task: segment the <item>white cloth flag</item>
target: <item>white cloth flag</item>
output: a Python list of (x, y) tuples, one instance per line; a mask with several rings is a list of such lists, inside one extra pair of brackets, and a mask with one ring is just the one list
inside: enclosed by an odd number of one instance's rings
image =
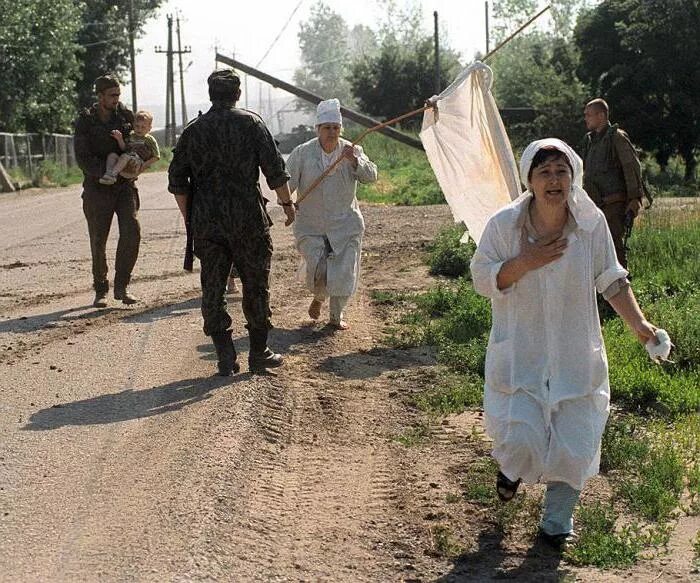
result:
[(463, 222), (467, 228), (463, 242), (470, 237), (478, 243), (488, 218), (496, 211), (518, 197), (521, 191), (516, 164), (510, 143), (491, 92), (493, 76), (492, 70), (483, 63), (476, 62), (463, 70), (453, 83), (438, 96), (431, 98), (433, 102), (437, 101), (438, 115), (431, 109), (425, 110), (420, 136), (430, 163), (456, 222)]

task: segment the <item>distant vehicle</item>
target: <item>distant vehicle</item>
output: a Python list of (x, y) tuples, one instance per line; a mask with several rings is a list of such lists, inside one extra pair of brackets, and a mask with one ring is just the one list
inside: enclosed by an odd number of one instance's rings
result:
[(316, 137), (316, 133), (313, 127), (301, 124), (295, 127), (291, 131), (291, 133), (280, 133), (275, 136), (280, 152), (284, 154), (289, 154), (296, 146)]

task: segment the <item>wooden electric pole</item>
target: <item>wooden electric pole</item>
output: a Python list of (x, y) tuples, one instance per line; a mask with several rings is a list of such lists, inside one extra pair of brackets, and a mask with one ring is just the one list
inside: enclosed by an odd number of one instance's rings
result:
[(183, 49), (181, 43), (180, 20), (178, 15), (177, 20), (177, 34), (178, 48), (177, 52), (179, 60), (179, 73), (180, 79), (181, 101), (181, 111), (183, 128), (187, 123), (188, 119), (186, 106), (184, 84), (184, 75), (182, 55), (191, 52), (191, 48), (187, 46)]
[[(178, 50), (174, 50), (173, 45), (173, 16), (167, 15), (168, 35), (168, 42), (166, 50), (162, 50), (160, 46), (155, 47), (155, 53), (165, 53), (167, 58), (166, 77), (166, 111), (165, 146), (174, 146), (176, 141), (177, 126), (175, 104), (175, 88), (174, 55), (178, 54), (191, 52), (191, 48), (187, 47), (183, 50), (178, 45)], [(182, 62), (180, 57), (180, 71), (182, 98), (182, 104), (184, 124), (186, 119)], [(179, 18), (178, 20), (178, 44), (179, 42)]]
[(485, 28), (486, 50), (487, 55), (490, 51), (490, 46), (489, 23), (489, 4), (487, 0), (485, 2)]

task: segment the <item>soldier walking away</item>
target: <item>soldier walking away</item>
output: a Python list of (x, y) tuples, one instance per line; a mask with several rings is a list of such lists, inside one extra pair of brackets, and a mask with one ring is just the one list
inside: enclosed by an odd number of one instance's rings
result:
[(119, 227), (119, 237), (115, 261), (114, 298), (126, 304), (135, 304), (138, 300), (127, 290), (138, 255), (140, 242), (140, 227), (137, 217), (139, 206), (138, 192), (133, 180), (118, 176), (113, 186), (102, 185), (99, 181), (106, 171), (106, 162), (109, 154), (121, 154), (119, 145), (111, 133), (116, 129), (123, 135), (129, 135), (133, 129), (134, 115), (119, 101), (120, 87), (118, 80), (113, 75), (105, 75), (95, 80), (97, 103), (80, 113), (75, 123), (74, 147), (77, 162), (84, 175), (82, 200), (89, 233), (92, 261), (93, 286), (95, 291), (94, 307), (102, 308), (107, 306), (106, 296), (109, 290), (106, 245), (114, 214), (116, 213)]
[(626, 244), (634, 219), (641, 209), (644, 190), (641, 173), (641, 165), (635, 149), (626, 133), (616, 125), (611, 125), (609, 121), (609, 106), (603, 99), (598, 98), (589, 102), (584, 109), (584, 118), (588, 132), (585, 137), (582, 152), (584, 167), (583, 188), (603, 212), (606, 218), (613, 240), (618, 259), (623, 267), (627, 268), (627, 253)]
[(287, 183), (289, 179), (283, 159), (269, 131), (258, 115), (235, 107), (240, 95), (240, 79), (231, 69), (213, 72), (208, 79), (211, 108), (187, 125), (177, 143), (169, 170), (169, 191), (174, 194), (193, 241), (194, 253), (201, 262), (202, 310), (205, 334), (211, 336), (217, 353), (219, 375), (228, 376), (240, 370), (231, 335), (231, 319), (226, 309), (225, 289), (233, 265), (242, 282), (242, 305), (250, 340), (249, 367), (254, 373), (282, 365), (282, 356), (273, 352), (267, 345), (268, 332), (271, 327), (269, 300), (269, 280), (272, 246), (269, 230), (272, 223), (258, 184), (260, 168), (270, 188), (275, 190), (286, 216), (286, 225), (290, 226), (296, 217)]

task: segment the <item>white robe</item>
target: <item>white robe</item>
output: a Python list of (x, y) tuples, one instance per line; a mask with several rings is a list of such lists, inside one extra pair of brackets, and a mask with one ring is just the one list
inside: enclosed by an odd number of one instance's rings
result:
[[(297, 247), (302, 257), (299, 273), (302, 280), (311, 291), (316, 291), (315, 277), (319, 262), (326, 252), (324, 237), (328, 240), (332, 251), (327, 258), (326, 279), (325, 285), (327, 294), (331, 296), (351, 296), (357, 288), (360, 270), (362, 237), (364, 232), (364, 222), (356, 196), (357, 182), (370, 183), (377, 180), (377, 167), (362, 151), (357, 145), (358, 165), (354, 170), (350, 161), (343, 161), (300, 203), (294, 225), (294, 231)], [(290, 190), (304, 193), (323, 171), (322, 151), (319, 140), (315, 138), (294, 148), (287, 161), (287, 169), (291, 177), (289, 182)], [(340, 149), (351, 143), (346, 140), (340, 139)]]
[[(496, 278), (504, 262), (518, 255), (524, 220), (532, 195), (527, 192), (494, 215), (488, 222), (471, 263), (474, 290), (492, 300), (492, 325), (486, 357), (484, 403), (486, 430), (494, 440), (494, 455), (505, 475), (512, 479), (522, 478), (525, 482), (562, 481), (580, 490), (586, 479), (598, 473), (600, 444), (609, 409), (610, 394), (607, 363), (596, 303), (596, 288), (600, 293), (628, 273), (619, 265), (605, 217), (580, 187), (580, 158), (568, 151), (574, 170), (574, 185), (568, 206), (576, 223), (563, 256), (550, 264), (529, 272), (509, 288), (499, 291)], [(520, 172), (527, 177), (529, 162)]]

